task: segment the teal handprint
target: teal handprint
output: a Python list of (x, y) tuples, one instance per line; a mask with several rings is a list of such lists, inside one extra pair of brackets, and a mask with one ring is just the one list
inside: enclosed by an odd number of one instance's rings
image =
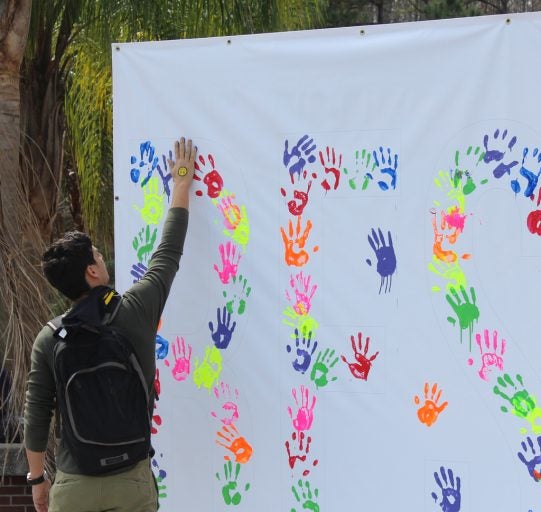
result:
[[(308, 510), (314, 512), (319, 512), (320, 508), (316, 500), (318, 499), (319, 490), (316, 488), (312, 491), (310, 483), (306, 481), (299, 479), (297, 486), (292, 486), (292, 491), (295, 498), (298, 503), (302, 505), (302, 510)], [(297, 512), (296, 508), (292, 508), (290, 512)]]
[[(458, 294), (454, 287), (450, 287), (450, 294), (446, 294), (446, 299), (454, 311), (457, 318), (458, 318), (461, 331), (461, 343), (462, 341), (462, 330), (469, 329), (469, 348), (471, 352), (471, 340), (474, 322), (478, 320), (479, 316), (479, 310), (476, 304), (476, 296), (474, 288), (470, 286), (471, 301), (465, 289), (462, 285), (460, 288), (462, 299)], [(447, 319), (451, 324), (456, 325), (456, 319), (450, 316)]]
[[(331, 350), (327, 348), (324, 352), (320, 351), (312, 368), (310, 376), (311, 379), (318, 389), (325, 386), (329, 383), (329, 371), (335, 366), (338, 361), (339, 357), (335, 355), (335, 349)], [(335, 376), (330, 379), (331, 382), (336, 381), (337, 377)]]
[[(233, 470), (233, 462), (230, 460), (224, 464), (224, 471), (223, 471), (225, 483), (222, 488), (222, 496), (226, 505), (239, 505), (242, 499), (242, 496), (237, 482), (241, 466), (240, 462), (235, 464), (234, 473)], [(248, 482), (244, 487), (244, 491), (248, 491), (250, 489), (250, 485)], [(215, 477), (220, 481), (222, 480), (218, 472)]]

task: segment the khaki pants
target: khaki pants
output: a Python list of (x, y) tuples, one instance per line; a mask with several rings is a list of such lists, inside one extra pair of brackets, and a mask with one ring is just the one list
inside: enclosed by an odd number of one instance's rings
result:
[(58, 471), (49, 496), (49, 512), (155, 512), (157, 508), (157, 491), (149, 460), (145, 460), (138, 463), (134, 468), (119, 474), (104, 476), (89, 476), (68, 474)]

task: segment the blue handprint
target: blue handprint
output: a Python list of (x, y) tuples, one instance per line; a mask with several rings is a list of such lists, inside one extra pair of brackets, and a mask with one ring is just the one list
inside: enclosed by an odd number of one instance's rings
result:
[[(373, 227), (372, 232), (372, 236), (368, 234), (368, 240), (377, 258), (377, 265), (376, 269), (381, 278), (379, 292), (380, 294), (384, 284), (385, 286), (385, 294), (391, 290), (392, 280), (392, 276), (396, 269), (396, 258), (390, 231), (388, 231), (388, 242), (386, 242), (385, 238), (380, 228), (378, 228), (378, 234)], [(372, 261), (368, 258), (366, 261), (368, 265), (372, 266)]]
[[(384, 154), (383, 147), (379, 146), (379, 158), (377, 153), (374, 149), (373, 154), (375, 165), (381, 174), (389, 175), (391, 179), (390, 185), (392, 189), (396, 188), (397, 171), (398, 161), (398, 155), (394, 154), (394, 160), (391, 156), (391, 149), (387, 147), (387, 155)], [(385, 191), (389, 189), (389, 184), (384, 181), (378, 181), (378, 185), (381, 190)]]
[(130, 171), (130, 176), (133, 183), (137, 183), (139, 180), (141, 171), (144, 167), (147, 173), (146, 177), (141, 182), (141, 187), (145, 186), (151, 177), (158, 164), (158, 158), (155, 154), (155, 148), (152, 146), (150, 141), (145, 141), (140, 144), (140, 157), (137, 165), (137, 157), (132, 155), (131, 160), (132, 167)]
[[(537, 169), (539, 171), (536, 173), (526, 168), (525, 163), (529, 153), (529, 147), (524, 147), (521, 168), (519, 172), (528, 182), (524, 191), (524, 197), (531, 197), (537, 187), (539, 177), (541, 174), (541, 152), (538, 148), (534, 148), (531, 155), (530, 160)], [(511, 189), (517, 194), (522, 190), (518, 179), (511, 180)]]
[(501, 149), (488, 149), (489, 141), (488, 133), (484, 135), (484, 146), (485, 150), (484, 163), (499, 162), (493, 171), (494, 178), (500, 179), (505, 173), (510, 174), (511, 169), (518, 164), (518, 161), (514, 161), (507, 163), (502, 162), (503, 159), (507, 150), (512, 151), (513, 148), (517, 141), (517, 137), (513, 135), (507, 144), (505, 140), (508, 133), (507, 129), (503, 130), (500, 138), (500, 130), (497, 128), (493, 135), (493, 143), (500, 146)]
[(148, 269), (146, 265), (140, 262), (136, 263), (138, 264), (133, 264), (130, 273), (134, 278), (133, 283), (135, 283), (139, 281), (144, 275)]
[[(441, 501), (439, 505), (443, 512), (456, 512), (460, 511), (461, 497), (460, 489), (461, 485), (460, 477), (456, 476), (456, 481), (452, 470), (448, 468), (447, 473), (443, 465), (440, 469), (441, 478), (437, 472), (434, 472), (434, 478), (441, 491)], [(438, 495), (433, 491), (431, 495), (435, 502), (438, 500)]]
[(164, 338), (158, 334), (156, 334), (156, 359), (160, 360), (161, 359), (165, 359), (166, 356), (167, 358), (169, 347), (169, 341)]
[(309, 138), (309, 135), (303, 135), (291, 149), (289, 153), (289, 143), (287, 139), (285, 141), (285, 146), (283, 158), (283, 163), (288, 169), (292, 185), (294, 182), (294, 176), (296, 173), (299, 180), (307, 162), (312, 163), (316, 161), (316, 156), (311, 153), (316, 149), (316, 145), (313, 142), (313, 138)]
[[(526, 438), (527, 442), (521, 441), (522, 452), (517, 452), (518, 457), (525, 465), (534, 481), (538, 482), (541, 478), (541, 436), (537, 437), (537, 442), (540, 450), (539, 454), (537, 451), (532, 440), (529, 436)], [(525, 459), (528, 455), (529, 460)], [(532, 456), (528, 453), (531, 452)], [(539, 471), (535, 468), (537, 467)]]
[[(296, 359), (292, 363), (293, 368), (300, 373), (304, 374), (310, 366), (313, 355), (317, 347), (317, 341), (315, 341), (311, 347), (312, 341), (312, 332), (308, 332), (306, 337), (303, 332), (303, 339), (300, 341), (298, 329), (296, 327), (295, 332)], [(287, 345), (287, 353), (291, 352), (292, 349), (291, 345)]]
[(212, 322), (209, 322), (209, 328), (211, 332), (215, 347), (219, 349), (226, 349), (230, 343), (232, 335), (236, 326), (236, 320), (231, 324), (231, 313), (228, 312), (226, 305), (222, 309), (222, 314), (220, 317), (220, 308), (217, 308), (217, 325), (215, 330)]

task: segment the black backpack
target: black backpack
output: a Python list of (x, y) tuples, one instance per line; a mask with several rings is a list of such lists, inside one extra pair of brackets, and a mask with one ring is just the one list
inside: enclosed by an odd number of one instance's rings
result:
[(49, 322), (57, 341), (54, 346), (54, 368), (57, 392), (57, 409), (60, 413), (62, 439), (78, 466), (81, 473), (87, 475), (99, 475), (132, 466), (150, 455), (151, 418), (149, 408), (149, 391), (138, 360), (131, 344), (109, 325), (119, 306), (121, 297), (111, 288), (101, 286), (94, 289), (68, 313)]

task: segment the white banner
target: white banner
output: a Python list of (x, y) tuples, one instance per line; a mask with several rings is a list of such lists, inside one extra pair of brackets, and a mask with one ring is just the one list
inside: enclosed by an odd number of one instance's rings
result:
[(176, 137), (194, 138), (199, 154), (185, 250), (156, 342), (158, 398), (154, 420), (155, 472), (159, 481), (161, 510), (211, 512), (233, 508), (239, 511), (496, 511), (540, 511), (541, 444), (541, 384), (538, 365), (541, 355), (536, 326), (541, 247), (541, 154), (538, 50), (541, 46), (541, 17), (538, 13), (430, 22), (113, 46), (116, 284), (121, 293), (142, 276), (158, 241), (172, 185), (165, 161)]

